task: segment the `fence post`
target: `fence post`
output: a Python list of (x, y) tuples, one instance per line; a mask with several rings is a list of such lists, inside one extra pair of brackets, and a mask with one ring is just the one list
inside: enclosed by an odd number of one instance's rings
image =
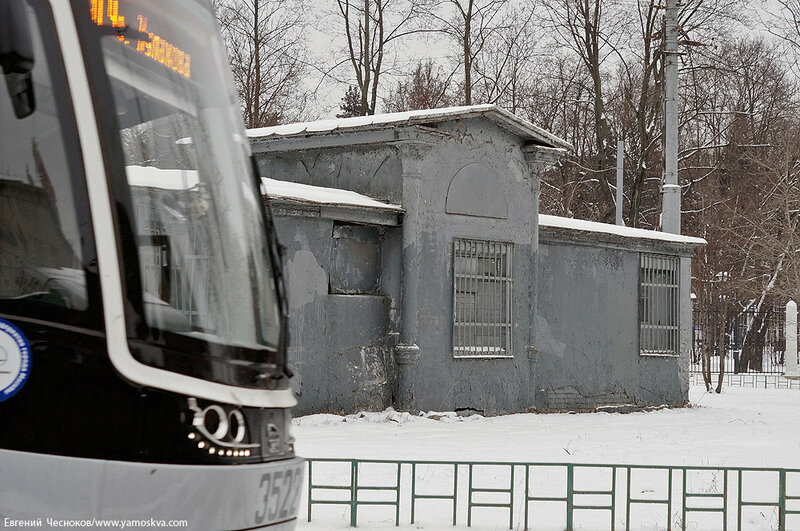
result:
[(567, 464), (567, 512), (566, 516), (567, 524), (567, 531), (573, 531), (573, 526), (574, 488), (574, 470), (572, 464)]
[(356, 460), (352, 460), (351, 465), (351, 491), (350, 508), (351, 506), (350, 515), (350, 526), (354, 528), (357, 527), (358, 494), (358, 466), (359, 462)]
[(312, 503), (313, 474), (312, 470), (313, 460), (308, 458), (308, 490), (307, 494), (308, 506), (307, 521), (311, 523)]
[(786, 340), (786, 345), (784, 357), (785, 363), (785, 375), (798, 375), (798, 365), (797, 361), (798, 343), (798, 328), (797, 313), (798, 309), (797, 304), (791, 300), (786, 305), (786, 326), (785, 330)]
[(786, 470), (780, 470), (779, 473), (779, 525), (778, 529), (781, 531), (786, 531)]

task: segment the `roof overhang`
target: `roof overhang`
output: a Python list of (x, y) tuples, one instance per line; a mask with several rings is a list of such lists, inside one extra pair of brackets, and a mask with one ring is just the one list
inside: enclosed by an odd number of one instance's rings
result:
[(298, 123), (248, 130), (247, 134), (256, 153), (314, 149), (350, 145), (361, 145), (400, 142), (433, 142), (441, 133), (433, 126), (443, 122), (482, 117), (522, 140), (525, 146), (557, 149), (561, 152), (572, 149), (571, 144), (547, 131), (495, 105), (476, 105), (470, 106), (424, 110)]

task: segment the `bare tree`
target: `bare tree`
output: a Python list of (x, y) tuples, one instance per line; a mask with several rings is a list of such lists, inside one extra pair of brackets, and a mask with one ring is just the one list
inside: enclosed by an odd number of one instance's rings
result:
[[(710, 242), (693, 263), (693, 289), (708, 310), (724, 308), (730, 311), (732, 320), (741, 322), (739, 370), (762, 370), (765, 338), (772, 320), (771, 309), (798, 295), (800, 276), (800, 239), (797, 234), (800, 227), (800, 104), (796, 79), (790, 76), (781, 51), (758, 37), (727, 41), (709, 60), (715, 68), (696, 69), (687, 107), (696, 111), (683, 130), (696, 147), (686, 148), (682, 163), (685, 178), (686, 224)], [(718, 348), (721, 359), (725, 352)]]
[(526, 106), (530, 93), (537, 81), (535, 73), (535, 60), (543, 55), (538, 49), (538, 37), (535, 33), (533, 21), (534, 11), (532, 6), (510, 7), (504, 16), (505, 22), (492, 31), (483, 48), (483, 52), (475, 56), (473, 63), (475, 75), (473, 91), (478, 101), (500, 105), (511, 112), (517, 113)]
[(431, 16), (437, 26), (436, 30), (449, 37), (456, 45), (458, 49), (457, 57), (464, 74), (463, 83), (463, 105), (472, 105), (475, 82), (473, 76), (476, 59), (494, 33), (504, 24), (510, 23), (505, 17), (504, 8), (509, 4), (509, 0), (441, 0), (437, 9), (431, 12)]
[(614, 217), (614, 196), (608, 181), (610, 132), (606, 111), (604, 88), (605, 74), (603, 69), (609, 56), (613, 54), (619, 55), (619, 41), (624, 32), (625, 19), (610, 12), (611, 1), (607, 0), (544, 0), (547, 20), (561, 43), (569, 47), (579, 58), (591, 80), (591, 97), (594, 116), (595, 154), (593, 171), (597, 182), (596, 199), (599, 209), (600, 219), (607, 221)]
[[(620, 79), (620, 90), (624, 107), (618, 129), (618, 138), (622, 138), (626, 141), (628, 152), (633, 160), (633, 176), (627, 188), (629, 200), (627, 216), (628, 224), (635, 227), (648, 223), (642, 215), (644, 185), (648, 174), (661, 166), (660, 149), (662, 109), (661, 105), (663, 88), (661, 83), (663, 51), (661, 32), (662, 18), (657, 0), (648, 0), (644, 2), (637, 2), (635, 15), (636, 29), (633, 33), (640, 42), (640, 46), (633, 49), (627, 62), (623, 63)], [(625, 126), (624, 116), (626, 110), (633, 116), (629, 128)]]
[(305, 109), (308, 93), (303, 84), (303, 78), (306, 71), (306, 43), (304, 39), (303, 5), (301, 0), (217, 0), (214, 4), (227, 49), (237, 90), (242, 106), (246, 127), (261, 127), (301, 119)]
[(777, 26), (770, 25), (767, 29), (773, 34), (777, 36), (794, 48), (800, 48), (800, 0), (776, 0), (777, 5), (781, 7)]
[(360, 98), (358, 115), (367, 115), (375, 113), (381, 79), (386, 67), (385, 63), (389, 47), (396, 41), (412, 34), (428, 31), (415, 25), (416, 21), (423, 11), (425, 4), (422, 0), (336, 0), (339, 15), (343, 22), (349, 62), (352, 68)]
[[(610, 0), (542, 0), (545, 9), (542, 24), (550, 31), (539, 48), (547, 49), (549, 38), (578, 60), (588, 81), (587, 90), (580, 98), (569, 97), (563, 103), (566, 113), (574, 115), (588, 111), (593, 115), (592, 123), (585, 123), (585, 134), (593, 137), (592, 150), (567, 159), (575, 176), (568, 182), (595, 189), (592, 195), (580, 190), (570, 196), (582, 198), (586, 206), (577, 208), (574, 214), (610, 222), (614, 206), (608, 176), (614, 164), (610, 146), (620, 138), (626, 141), (625, 188), (627, 199), (626, 219), (630, 226), (656, 227), (660, 208), (660, 178), (662, 162), (663, 90), (663, 2), (656, 0), (638, 0), (634, 2), (618, 2)], [(747, 4), (730, 0), (685, 0), (680, 3), (679, 22), (684, 61), (689, 61), (701, 44), (713, 44), (728, 37), (727, 31), (745, 17)], [(585, 143), (585, 138), (569, 138), (576, 145)], [(544, 78), (552, 78), (552, 72), (544, 70)], [(555, 132), (570, 136), (556, 128)]]
[(549, 170), (542, 178), (541, 212), (558, 215), (588, 219), (596, 218), (594, 188), (595, 181), (592, 165), (595, 156), (594, 125), (594, 115), (592, 111), (591, 80), (577, 58), (564, 52), (559, 52), (543, 57), (534, 66), (533, 71), (537, 81), (531, 85), (528, 100), (521, 113), (533, 122), (553, 132), (571, 143), (574, 149), (564, 157), (560, 163)]
[(454, 103), (450, 93), (451, 78), (442, 72), (441, 68), (437, 67), (431, 60), (426, 60), (416, 66), (410, 80), (400, 82), (394, 90), (388, 94), (384, 103), (387, 111), (392, 112), (446, 107)]

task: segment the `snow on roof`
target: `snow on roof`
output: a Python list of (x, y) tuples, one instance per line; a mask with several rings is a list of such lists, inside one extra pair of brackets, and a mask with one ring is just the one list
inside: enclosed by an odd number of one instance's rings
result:
[(316, 204), (355, 207), (400, 212), (404, 209), (399, 205), (382, 202), (352, 191), (295, 183), (266, 178), (261, 178), (268, 197), (276, 199), (284, 199)]
[(247, 136), (252, 139), (268, 139), (278, 137), (303, 136), (317, 134), (352, 131), (362, 129), (375, 129), (401, 125), (413, 125), (483, 116), (518, 135), (541, 144), (563, 149), (573, 149), (570, 143), (494, 104), (478, 105), (377, 114), (375, 115), (297, 123), (247, 130)]
[(654, 240), (675, 243), (698, 245), (704, 245), (707, 243), (705, 239), (701, 238), (636, 228), (582, 220), (557, 216), (539, 214), (539, 225), (543, 227), (570, 229), (579, 231), (603, 233), (610, 234), (623, 237)]
[(126, 173), (129, 186), (156, 188), (167, 190), (187, 190), (193, 188), (199, 184), (199, 178), (197, 170), (165, 169), (153, 167), (147, 167), (132, 165), (126, 167)]

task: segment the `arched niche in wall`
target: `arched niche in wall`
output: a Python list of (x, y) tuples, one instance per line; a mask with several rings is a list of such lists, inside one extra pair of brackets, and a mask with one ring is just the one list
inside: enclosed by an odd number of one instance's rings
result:
[(508, 203), (498, 177), (491, 169), (481, 163), (470, 163), (459, 170), (450, 182), (446, 200), (446, 213), (492, 218), (507, 219), (508, 215)]

